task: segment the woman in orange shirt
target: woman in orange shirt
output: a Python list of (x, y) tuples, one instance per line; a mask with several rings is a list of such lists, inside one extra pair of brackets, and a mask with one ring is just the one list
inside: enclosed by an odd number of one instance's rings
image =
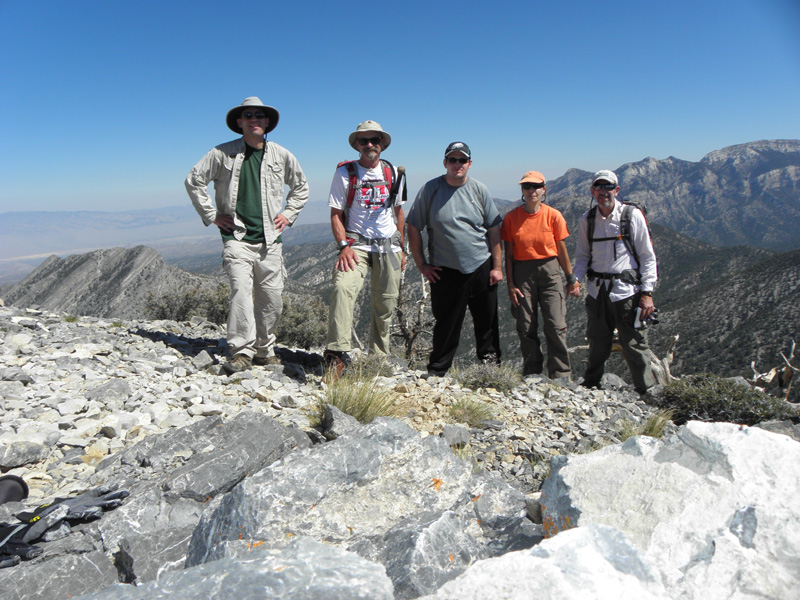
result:
[(544, 333), (547, 345), (547, 373), (550, 378), (569, 378), (571, 374), (566, 339), (566, 314), (565, 291), (560, 269), (564, 270), (567, 280), (566, 293), (575, 297), (580, 297), (580, 284), (573, 273), (564, 240), (569, 234), (564, 218), (559, 211), (543, 203), (546, 196), (546, 184), (544, 176), (536, 171), (528, 171), (521, 180), (523, 205), (509, 212), (504, 219), (501, 229), (501, 237), (504, 243), (506, 279), (523, 357), (523, 375), (542, 374), (544, 361), (538, 336), (538, 307), (541, 307)]

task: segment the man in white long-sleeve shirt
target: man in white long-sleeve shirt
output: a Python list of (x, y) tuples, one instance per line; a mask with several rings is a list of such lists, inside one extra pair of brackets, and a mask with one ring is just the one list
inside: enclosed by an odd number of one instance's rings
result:
[(618, 331), (624, 357), (629, 366), (636, 390), (643, 394), (656, 383), (648, 357), (647, 330), (642, 327), (637, 328), (637, 309), (641, 309), (638, 320), (644, 322), (654, 311), (652, 295), (657, 279), (657, 264), (645, 217), (638, 208), (616, 201), (620, 190), (616, 174), (608, 170), (601, 170), (594, 175), (590, 191), (598, 204), (583, 215), (580, 222), (574, 273), (587, 290), (586, 306), (588, 319), (587, 336), (589, 343), (589, 356), (582, 386), (599, 388), (605, 364), (611, 353), (614, 329)]

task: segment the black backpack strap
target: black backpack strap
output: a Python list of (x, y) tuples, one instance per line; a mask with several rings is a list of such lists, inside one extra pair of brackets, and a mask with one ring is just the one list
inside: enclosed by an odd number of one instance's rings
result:
[[(401, 184), (405, 182), (405, 167), (398, 167), (396, 171), (397, 176), (395, 179), (395, 168), (387, 161), (383, 161), (389, 165), (392, 176), (394, 179), (391, 185), (389, 198), (386, 206), (393, 207), (396, 203), (396, 201), (399, 190)], [(402, 201), (404, 204), (407, 200), (407, 190), (405, 186), (403, 186)]]
[(587, 216), (587, 233), (589, 248), (589, 259), (587, 265), (587, 269), (590, 269), (592, 261), (594, 236), (595, 222), (597, 209), (596, 205), (589, 209)]
[(623, 210), (620, 224), (622, 240), (626, 248), (636, 261), (637, 265), (637, 273), (639, 272), (640, 264), (639, 257), (632, 239), (631, 230), (632, 230), (631, 223), (634, 206), (626, 204)]

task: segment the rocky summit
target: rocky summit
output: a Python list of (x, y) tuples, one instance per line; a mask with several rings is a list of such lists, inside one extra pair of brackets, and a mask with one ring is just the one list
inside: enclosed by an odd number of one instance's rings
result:
[[(362, 424), (330, 407), (316, 429), (308, 419), (326, 393), (318, 354), (279, 347), (282, 363), (228, 376), (220, 369), (225, 353), (222, 330), (207, 321), (117, 321), (0, 306), (0, 472), (21, 477), (31, 489), (27, 500), (0, 505), (0, 522), (14, 524), (21, 511), (98, 489), (126, 490), (131, 495), (93, 519), (64, 522), (46, 532), (39, 556), (0, 571), (0, 599), (307, 598), (792, 598), (800, 581), (798, 541), (800, 444), (789, 437), (756, 428), (689, 422), (662, 441), (637, 436), (619, 444), (621, 430), (646, 420), (654, 411), (615, 377), (602, 392), (531, 376), (510, 393), (462, 388), (452, 379), (399, 368), (377, 382), (399, 395), (403, 417)], [(452, 421), (450, 407), (464, 398), (481, 400), (493, 415), (476, 428)]]

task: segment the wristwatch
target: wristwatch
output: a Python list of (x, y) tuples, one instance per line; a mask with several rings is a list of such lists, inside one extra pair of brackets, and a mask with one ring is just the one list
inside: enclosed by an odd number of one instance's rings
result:
[(566, 274), (566, 279), (567, 285), (571, 285), (577, 282), (577, 276), (573, 273), (568, 273), (570, 274)]
[(349, 246), (349, 244), (347, 240), (342, 240), (338, 242), (338, 248), (339, 254), (345, 248)]
[(652, 296), (652, 292), (650, 291), (641, 291), (640, 294), (642, 296)]

